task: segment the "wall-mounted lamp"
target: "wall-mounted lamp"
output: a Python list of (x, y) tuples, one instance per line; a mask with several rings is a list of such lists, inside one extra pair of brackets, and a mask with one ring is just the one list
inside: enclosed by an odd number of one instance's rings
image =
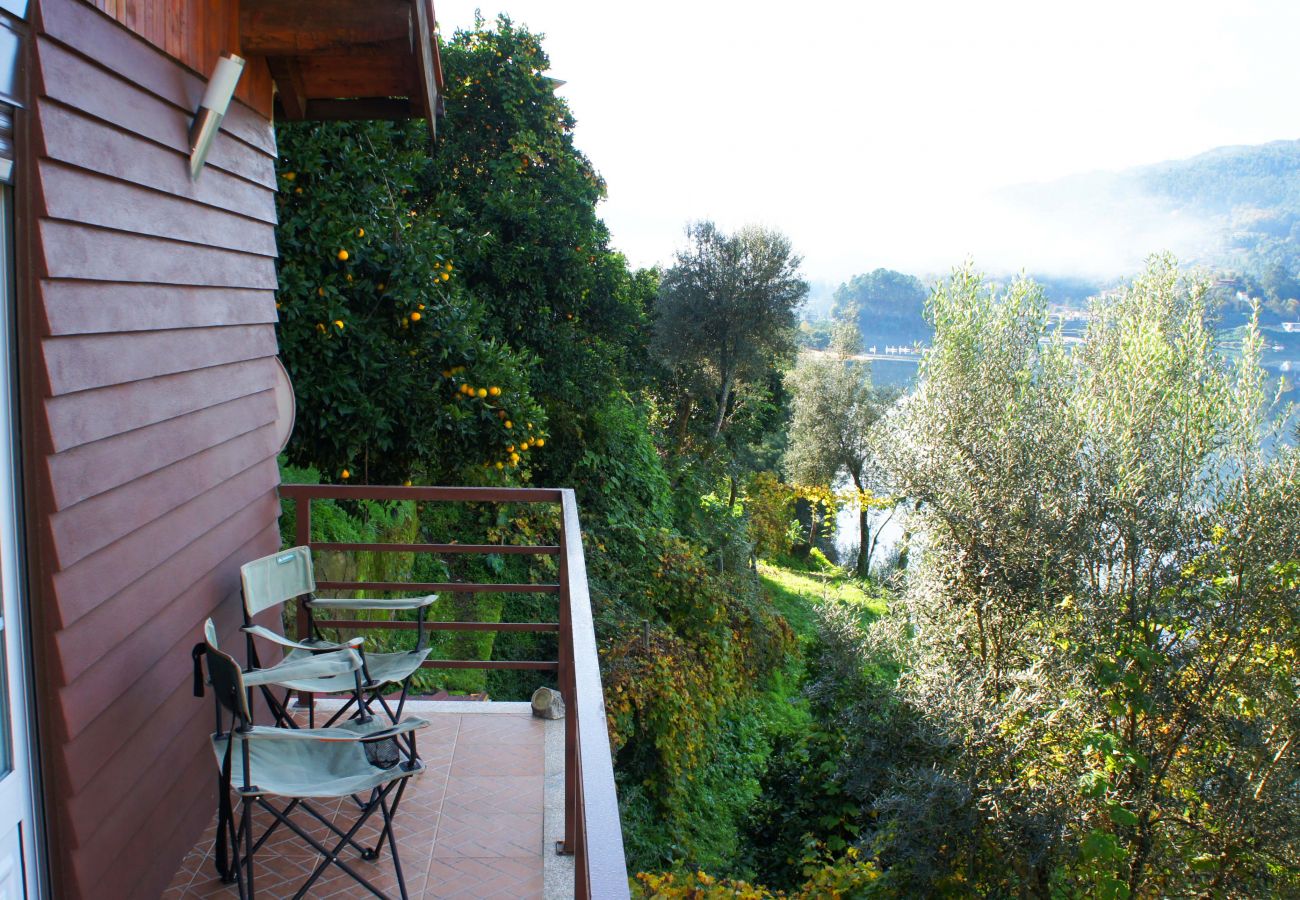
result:
[(219, 58), (202, 100), (189, 129), (191, 179), (196, 180), (202, 169), (228, 107), (245, 64), (244, 58), (233, 55)]

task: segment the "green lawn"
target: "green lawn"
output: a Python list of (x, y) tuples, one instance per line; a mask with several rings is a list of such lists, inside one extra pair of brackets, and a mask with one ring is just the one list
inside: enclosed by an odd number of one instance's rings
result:
[(874, 620), (884, 613), (886, 606), (885, 592), (878, 586), (831, 572), (804, 572), (760, 562), (758, 568), (761, 580), (770, 597), (803, 642), (815, 639), (817, 626), (814, 605), (831, 601), (839, 601), (853, 605), (860, 609), (864, 622)]

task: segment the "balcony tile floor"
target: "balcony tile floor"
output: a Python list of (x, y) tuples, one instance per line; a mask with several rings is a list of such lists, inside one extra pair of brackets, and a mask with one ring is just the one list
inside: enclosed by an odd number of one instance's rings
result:
[[(544, 845), (545, 740), (548, 726), (563, 726), (532, 718), (527, 704), (475, 703), (410, 704), (412, 714), (427, 718), (432, 724), (419, 733), (419, 750), (428, 768), (409, 785), (395, 822), (400, 858), (410, 898), (539, 898), (543, 897)], [(256, 854), (254, 883), (257, 895), (268, 898), (291, 897), (316, 866), (320, 855), (283, 826)], [(237, 897), (235, 885), (222, 885), (214, 871), (215, 816), (196, 847), (188, 854), (163, 896), (166, 900)], [(374, 896), (333, 865), (316, 881), (308, 895), (314, 898), (346, 898)], [(343, 858), (389, 896), (399, 897), (390, 856), (387, 852), (373, 864), (344, 853)], [(316, 806), (336, 823), (353, 822), (353, 802), (338, 800)], [(362, 845), (373, 845), (379, 829), (368, 822), (357, 836)], [(260, 834), (271, 817), (263, 811), (255, 815), (255, 834)], [(330, 832), (317, 823), (312, 835), (323, 841)], [(312, 822), (308, 817), (295, 817), (295, 822)]]

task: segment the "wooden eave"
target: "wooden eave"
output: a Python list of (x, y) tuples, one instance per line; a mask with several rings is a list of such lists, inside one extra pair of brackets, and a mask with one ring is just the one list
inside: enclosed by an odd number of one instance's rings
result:
[(278, 120), (337, 120), (426, 118), (434, 134), (444, 83), (435, 33), (433, 0), (242, 0), (240, 7), (240, 45), (245, 56), (264, 58), (276, 85), (275, 114)]

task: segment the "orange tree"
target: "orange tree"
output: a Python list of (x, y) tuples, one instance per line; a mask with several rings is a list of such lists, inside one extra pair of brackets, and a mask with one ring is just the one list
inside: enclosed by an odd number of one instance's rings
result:
[(484, 334), (485, 309), (462, 285), (455, 252), (468, 241), (464, 234), (447, 225), (441, 198), (424, 196), (414, 189), (415, 174), (427, 163), (427, 153), (411, 127), (374, 124), (313, 125), (279, 129), (279, 337), (281, 352), (295, 384), (299, 413), (288, 456), (297, 464), (318, 466), (329, 480), (400, 482), (414, 475), (443, 481), (468, 463), (506, 470), (525, 463), (528, 449), (544, 443), (544, 414), (529, 395), (527, 376), (531, 358)]
[[(442, 58), (447, 78), (447, 113), (433, 157), (420, 182), (426, 195), (455, 197), (445, 221), (461, 233), (459, 271), (485, 310), (484, 333), (538, 361), (529, 372), (530, 390), (546, 410), (554, 441), (538, 461), (540, 480), (569, 484), (583, 457), (588, 431), (599, 428), (613, 407), (627, 405), (622, 388), (635, 388), (644, 352), (645, 316), (658, 285), (650, 273), (630, 274), (624, 258), (610, 249), (608, 231), (595, 212), (606, 186), (588, 159), (573, 145), (574, 118), (556, 89), (539, 36), (501, 16), (491, 28), (480, 17), (472, 30), (458, 31), (443, 45)], [(583, 501), (601, 502), (600, 492), (592, 491)]]

